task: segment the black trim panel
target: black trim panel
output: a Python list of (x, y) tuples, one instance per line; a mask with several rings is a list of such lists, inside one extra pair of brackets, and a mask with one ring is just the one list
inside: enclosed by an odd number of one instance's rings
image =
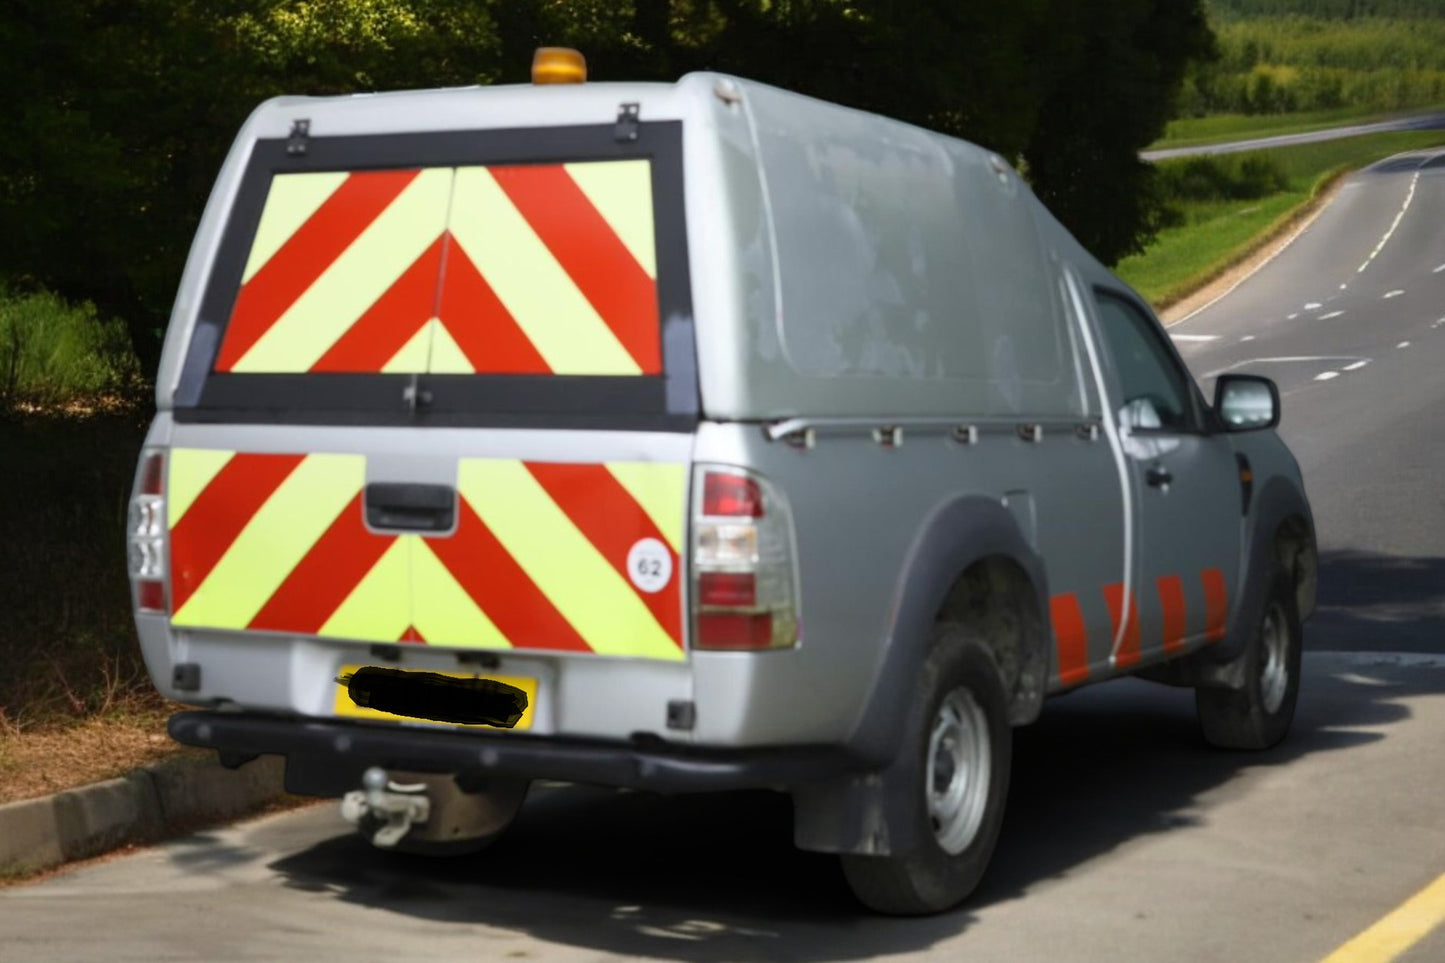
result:
[[(701, 411), (695, 359), (682, 171), (682, 124), (678, 120), (640, 123), (636, 141), (617, 142), (612, 125), (312, 138), (303, 156), (289, 155), (282, 139), (257, 141), (226, 225), (183, 368), (173, 416), (181, 423), (466, 426), (691, 431)], [(615, 160), (648, 159), (652, 171), (663, 376), (627, 377), (472, 375), (300, 374), (237, 374), (212, 371), (274, 175), (300, 172)], [(413, 406), (406, 399), (411, 387), (426, 401)]]
[(788, 788), (849, 771), (855, 761), (839, 747), (811, 746), (727, 750), (680, 747), (656, 739), (631, 743), (585, 739), (364, 724), (226, 712), (191, 711), (174, 714), (167, 725), (171, 737), (184, 744), (218, 750), (230, 760), (272, 753), (310, 762), (335, 773), (325, 786), (313, 784), (313, 794), (331, 795), (360, 787), (360, 773), (369, 766), (415, 771), (454, 773), (470, 778), (501, 777), (535, 778), (669, 792), (709, 791), (757, 788)]

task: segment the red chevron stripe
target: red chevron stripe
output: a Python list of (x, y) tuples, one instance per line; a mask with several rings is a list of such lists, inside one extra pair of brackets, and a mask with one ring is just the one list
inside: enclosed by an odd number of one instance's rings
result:
[(1089, 677), (1087, 643), (1087, 631), (1078, 598), (1073, 592), (1051, 597), (1051, 619), (1056, 641), (1060, 684), (1071, 685), (1085, 680)]
[(316, 634), (397, 538), (368, 532), (364, 523), (363, 494), (357, 493), (287, 577), (248, 625), (251, 629)]
[(682, 646), (680, 599), (676, 586), (683, 570), (677, 552), (671, 552), (673, 579), (665, 591), (654, 593), (641, 592), (633, 585), (627, 569), (628, 553), (638, 540), (651, 537), (667, 546), (667, 541), (650, 517), (603, 465), (591, 464), (529, 463), (525, 465), (553, 500), (625, 580), (676, 644)]
[(229, 371), (295, 302), (419, 174), (418, 170), (353, 173), (240, 290), (215, 365), (216, 371)]
[(1211, 642), (1221, 641), (1226, 637), (1228, 616), (1228, 594), (1223, 572), (1219, 569), (1206, 569), (1201, 574), (1206, 600), (1206, 639)]
[(1181, 650), (1185, 645), (1187, 634), (1187, 608), (1182, 578), (1176, 575), (1160, 576), (1156, 581), (1156, 585), (1161, 604), (1163, 618), (1163, 647), (1166, 652), (1175, 652)]
[(248, 523), (306, 456), (299, 455), (253, 454), (241, 453), (233, 456), (191, 505), (171, 533), (172, 611), (179, 611), (205, 580)]
[[(458, 528), (451, 538), (427, 538), (424, 542), (451, 573), (461, 587), (513, 645), (519, 647), (584, 652), (592, 651), (584, 639), (534, 583), (465, 500), (459, 499)], [(433, 639), (437, 644), (455, 644), (467, 640)]]
[(466, 255), (460, 244), (452, 243), (448, 233), (445, 271), (441, 291), (438, 316), (476, 371), (491, 374), (551, 374), (551, 369), (481, 274)]
[(661, 373), (660, 328), (655, 284), (564, 168), (557, 164), (489, 168), (489, 172), (646, 375)]
[(1125, 588), (1120, 582), (1104, 586), (1105, 598), (1110, 610), (1116, 636), (1122, 623), (1124, 630), (1123, 639), (1115, 659), (1116, 666), (1121, 667), (1131, 666), (1140, 660), (1140, 628), (1137, 601), (1132, 593), (1128, 593), (1126, 610)]
[(443, 259), (444, 239), (438, 238), (403, 274), (327, 351), (309, 370), (316, 372), (378, 373), (436, 313)]

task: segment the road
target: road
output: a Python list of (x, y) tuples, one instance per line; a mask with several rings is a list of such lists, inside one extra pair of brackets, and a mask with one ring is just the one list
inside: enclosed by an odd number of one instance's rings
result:
[[(1319, 961), (1445, 872), (1445, 766), (1439, 765), (1445, 722), (1445, 496), (1437, 480), (1445, 468), (1445, 210), (1445, 154), (1394, 158), (1352, 178), (1329, 208), (1290, 247), (1220, 301), (1170, 329), (1190, 364), (1205, 383), (1220, 370), (1262, 371), (1278, 379), (1284, 394), (1283, 432), (1300, 459), (1315, 508), (1323, 554), (1322, 611), (1307, 629), (1306, 674), (1295, 731), (1284, 747), (1256, 756), (1208, 751), (1197, 738), (1189, 693), (1126, 680), (1052, 700), (1039, 724), (1019, 731), (1008, 816), (990, 876), (967, 907), (924, 921), (873, 919), (854, 907), (831, 858), (791, 850), (787, 800), (764, 793), (669, 799), (570, 787), (541, 789), (508, 836), (483, 856), (441, 865), (381, 854), (342, 830), (331, 804), (248, 822), (0, 892), (0, 960), (507, 959), (562, 961), (644, 957), (695, 961), (900, 959), (964, 961)], [(1445, 931), (1437, 929), (1399, 958), (1407, 963), (1445, 960)], [(1390, 959), (1378, 953), (1349, 956), (1349, 963)]]
[(1313, 131), (1213, 144), (1198, 145), (1141, 152), (1140, 158), (1150, 162), (1180, 157), (1240, 152), (1298, 145), (1380, 132), (1414, 130), (1429, 130), (1445, 128), (1445, 111), (1377, 122), (1336, 127)]

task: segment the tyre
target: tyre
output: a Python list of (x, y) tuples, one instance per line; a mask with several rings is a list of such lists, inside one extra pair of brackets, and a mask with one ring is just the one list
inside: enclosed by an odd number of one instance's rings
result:
[(1302, 634), (1293, 584), (1285, 572), (1274, 573), (1262, 615), (1242, 656), (1244, 685), (1241, 689), (1196, 688), (1196, 709), (1203, 736), (1210, 745), (1226, 749), (1263, 751), (1283, 741), (1293, 720), (1300, 685)]
[(843, 855), (844, 876), (857, 898), (872, 910), (893, 915), (918, 915), (939, 912), (958, 904), (973, 892), (983, 875), (998, 837), (1008, 788), (1012, 745), (1005, 693), (992, 657), (961, 625), (940, 623), (919, 680), (915, 716), (911, 719), (904, 751), (910, 756), (888, 776), (904, 779), (910, 817), (916, 821), (922, 842), (910, 852), (886, 856)]

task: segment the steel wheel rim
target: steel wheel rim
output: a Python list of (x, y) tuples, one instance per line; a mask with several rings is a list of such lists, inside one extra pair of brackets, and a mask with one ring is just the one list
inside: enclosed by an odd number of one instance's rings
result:
[(1271, 715), (1277, 712), (1283, 704), (1289, 682), (1289, 670), (1287, 655), (1289, 641), (1287, 623), (1282, 605), (1276, 601), (1270, 605), (1261, 629), (1261, 646), (1262, 662), (1259, 676), (1261, 697), (1264, 709)]
[(925, 782), (928, 813), (936, 841), (943, 850), (951, 855), (959, 855), (971, 844), (982, 824), (988, 798), (991, 776), (991, 751), (987, 718), (971, 693), (962, 687), (949, 693), (939, 707), (932, 724), (928, 749)]

